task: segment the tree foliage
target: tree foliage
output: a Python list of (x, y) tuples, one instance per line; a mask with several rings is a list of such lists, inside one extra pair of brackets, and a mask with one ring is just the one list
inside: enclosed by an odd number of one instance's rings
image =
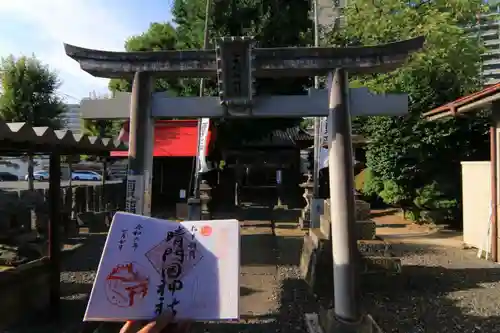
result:
[[(487, 154), (487, 118), (483, 116), (469, 119), (450, 119), (438, 122), (427, 122), (421, 118), (422, 113), (480, 89), (479, 65), (483, 48), (479, 39), (470, 37), (469, 28), (475, 25), (477, 14), (486, 10), (481, 0), (402, 1), (398, 0), (351, 0), (345, 11), (347, 24), (343, 31), (330, 33), (330, 40), (338, 44), (351, 45), (371, 45), (402, 40), (422, 35), (426, 38), (424, 50), (413, 55), (406, 65), (390, 73), (354, 77), (356, 85), (365, 85), (377, 92), (406, 92), (409, 96), (409, 115), (404, 117), (372, 117), (357, 120), (357, 129), (371, 140), (367, 148), (367, 162), (374, 184), (364, 184), (372, 191), (378, 188), (380, 196), (387, 202), (414, 211), (442, 208), (449, 215), (460, 199), (460, 161), (485, 158)], [(435, 201), (432, 207), (427, 203)]]
[[(311, 44), (311, 29), (312, 23), (309, 17), (309, 2), (305, 1), (265, 0), (261, 1), (253, 0), (213, 1), (209, 19), (210, 46), (212, 49), (215, 38), (223, 36), (254, 36), (259, 47), (286, 46), (302, 46)], [(199, 49), (203, 47), (206, 0), (173, 0), (172, 13), (175, 29), (170, 23), (153, 23), (143, 34), (129, 38), (125, 44), (126, 50), (132, 51), (184, 49)], [(284, 128), (299, 124), (302, 119), (283, 119), (249, 120), (230, 119), (214, 122), (218, 130), (218, 142), (224, 144), (257, 139), (268, 134), (273, 130)], [(278, 94), (305, 94), (307, 88), (311, 83), (309, 78), (302, 78), (288, 79), (259, 79), (256, 83), (257, 95)], [(174, 96), (199, 96), (199, 79), (186, 79), (160, 79), (156, 81), (155, 92), (167, 91)], [(113, 91), (131, 91), (130, 81), (120, 80), (112, 80), (109, 87)], [(207, 80), (205, 87), (204, 96), (214, 96), (218, 93), (215, 80)]]
[(57, 89), (61, 85), (56, 72), (52, 71), (33, 56), (29, 57), (23, 56), (18, 58), (10, 56), (1, 60), (0, 67), (0, 77), (2, 90), (0, 93), (0, 117), (5, 120), (11, 122), (27, 122), (33, 126), (46, 126), (57, 129), (62, 127), (64, 124), (63, 114), (66, 110), (66, 106), (57, 94)]
[(99, 136), (103, 137), (112, 138), (116, 137), (119, 133), (121, 129), (121, 122), (117, 121), (103, 120), (99, 120), (83, 119), (83, 133), (92, 136)]
[[(61, 128), (65, 122), (63, 115), (66, 110), (66, 106), (57, 94), (60, 83), (56, 72), (52, 71), (33, 56), (29, 57), (23, 56), (18, 58), (10, 56), (1, 60), (0, 65), (0, 80), (1, 84), (0, 101), (0, 118), (9, 122), (26, 122), (32, 126), (46, 126), (55, 129)], [(28, 161), (28, 188), (34, 191), (34, 183), (33, 174), (35, 163), (31, 152)]]
[[(125, 51), (148, 51), (171, 50), (177, 49), (177, 34), (175, 28), (169, 23), (151, 23), (149, 29), (145, 32), (136, 36), (132, 36), (125, 41)], [(184, 87), (180, 84), (180, 80), (172, 79), (159, 78), (155, 80), (154, 92), (168, 92), (177, 96), (184, 95), (183, 91)], [(110, 82), (109, 87), (112, 92), (121, 91), (125, 91), (130, 92), (132, 87), (131, 80), (119, 79), (112, 79)]]

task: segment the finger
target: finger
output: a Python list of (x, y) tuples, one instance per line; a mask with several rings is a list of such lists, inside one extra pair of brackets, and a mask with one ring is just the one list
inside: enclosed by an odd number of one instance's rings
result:
[(139, 321), (127, 321), (122, 328), (121, 327), (120, 333), (135, 333), (139, 331), (140, 327), (142, 327), (142, 323)]
[(160, 333), (168, 324), (172, 322), (173, 316), (171, 312), (165, 312), (159, 316), (153, 321), (147, 324), (139, 333)]

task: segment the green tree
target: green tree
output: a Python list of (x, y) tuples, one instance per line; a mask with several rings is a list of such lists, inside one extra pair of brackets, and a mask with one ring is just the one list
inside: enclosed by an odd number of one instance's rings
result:
[[(254, 36), (258, 47), (303, 46), (312, 45), (312, 22), (309, 17), (310, 5), (309, 1), (263, 0), (222, 0), (213, 2), (209, 24), (210, 41), (223, 36)], [(205, 0), (174, 0), (172, 14), (177, 27), (178, 39), (178, 45), (189, 48), (198, 48), (202, 46), (206, 4)], [(282, 119), (248, 120), (233, 119), (217, 122), (219, 144), (227, 143), (236, 144), (241, 141), (254, 140), (267, 135), (272, 131), (298, 125), (302, 119)], [(307, 87), (311, 86), (310, 78), (282, 78), (278, 79), (256, 79), (256, 95), (283, 94), (305, 94)], [(208, 94), (214, 94), (215, 82), (210, 82)]]
[(424, 50), (413, 55), (406, 65), (390, 73), (355, 77), (353, 84), (365, 85), (377, 92), (408, 92), (410, 103), (408, 116), (395, 118), (389, 117), (373, 117), (357, 120), (357, 127), (370, 141), (367, 150), (367, 163), (376, 186), (366, 185), (370, 189), (382, 187), (380, 194), (384, 201), (411, 210), (424, 210), (430, 208), (420, 203), (430, 201), (422, 197), (434, 193), (433, 199), (449, 203), (439, 206), (449, 215), (460, 200), (460, 161), (485, 157), (487, 153), (486, 137), (487, 127), (486, 118), (464, 119), (451, 119), (440, 122), (427, 122), (421, 119), (422, 113), (480, 89), (479, 71), (480, 55), (483, 50), (480, 39), (470, 37), (470, 28), (475, 24), (477, 14), (486, 10), (482, 0), (401, 1), (397, 0), (351, 0), (345, 11), (347, 26), (342, 31), (332, 32), (329, 37), (331, 42), (343, 45), (370, 45), (392, 42), (422, 35), (426, 37)]
[[(175, 28), (169, 23), (152, 23), (147, 31), (139, 35), (130, 37), (125, 43), (125, 51), (148, 51), (171, 50), (177, 49), (177, 34)], [(155, 80), (155, 85), (154, 90), (157, 92), (168, 92), (175, 96), (181, 96), (193, 94), (191, 93), (189, 84), (185, 80), (160, 78)], [(131, 80), (119, 79), (111, 79), (109, 86), (110, 90), (114, 93), (118, 91), (131, 91)]]
[[(10, 56), (1, 60), (0, 65), (0, 77), (2, 89), (0, 93), (0, 117), (6, 121), (13, 122), (25, 122), (33, 126), (46, 126), (55, 129), (61, 128), (64, 124), (63, 114), (66, 110), (66, 105), (57, 94), (57, 90), (60, 86), (60, 82), (56, 73), (40, 62), (37, 58), (23, 56), (18, 58)], [(29, 153), (29, 164), (28, 168), (29, 184), (29, 189), (33, 190), (33, 172), (34, 166), (33, 159), (33, 155)]]
[[(312, 40), (311, 31), (312, 22), (309, 17), (309, 3), (305, 1), (267, 0), (262, 1), (252, 0), (239, 0), (235, 1), (223, 0), (213, 2), (209, 23), (210, 41), (222, 36), (255, 36), (258, 46), (265, 47), (310, 45)], [(183, 49), (202, 49), (206, 12), (206, 0), (173, 0), (172, 14), (175, 28), (168, 23), (152, 23), (145, 33), (129, 38), (124, 45), (127, 51), (135, 51)], [(218, 130), (218, 145), (235, 144), (239, 142), (258, 139), (274, 130), (298, 125), (302, 119), (281, 119), (249, 120), (232, 119), (214, 122)], [(311, 83), (310, 78), (302, 78), (288, 79), (259, 79), (256, 83), (256, 91), (258, 95), (277, 94), (306, 94), (306, 89)], [(199, 96), (199, 79), (161, 79), (156, 82), (155, 91), (159, 92), (166, 91), (175, 96)], [(131, 91), (130, 81), (120, 80), (112, 80), (109, 87), (113, 91)], [(205, 86), (204, 96), (217, 95), (216, 81), (208, 80)]]

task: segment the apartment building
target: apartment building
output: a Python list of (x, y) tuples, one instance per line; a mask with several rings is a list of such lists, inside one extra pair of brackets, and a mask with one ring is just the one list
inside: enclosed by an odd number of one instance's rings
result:
[(477, 24), (470, 29), (471, 33), (471, 38), (479, 38), (483, 42), (486, 49), (482, 56), (481, 69), (481, 79), (484, 86), (488, 86), (500, 83), (500, 0), (489, 0), (488, 4), (490, 8), (490, 12), (478, 16)]
[(80, 133), (82, 124), (81, 125), (82, 120), (81, 116), (80, 105), (78, 104), (67, 104), (67, 110), (64, 115), (65, 123), (66, 121), (65, 129), (71, 130), (72, 132), (76, 133)]

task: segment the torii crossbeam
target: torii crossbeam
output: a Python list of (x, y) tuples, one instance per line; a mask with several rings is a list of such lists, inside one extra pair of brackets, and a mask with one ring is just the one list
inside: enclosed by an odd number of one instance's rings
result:
[[(334, 322), (343, 324), (331, 326), (351, 332), (364, 322), (360, 307), (355, 264), (357, 255), (354, 231), (355, 215), (350, 116), (354, 114), (374, 115), (378, 114), (397, 115), (407, 113), (407, 95), (372, 95), (365, 89), (349, 89), (347, 73), (369, 73), (390, 71), (401, 65), (409, 55), (422, 47), (425, 38), (420, 37), (405, 41), (368, 47), (326, 48), (311, 47), (255, 48), (253, 39), (245, 37), (226, 37), (217, 41), (217, 49), (209, 50), (138, 52), (111, 52), (86, 49), (66, 44), (65, 48), (67, 55), (79, 62), (82, 69), (94, 76), (108, 78), (133, 78), (132, 94), (118, 96), (115, 100), (83, 101), (82, 106), (84, 118), (130, 118), (129, 165), (128, 185), (135, 190), (134, 198), (138, 199), (135, 212), (148, 215), (150, 203), (144, 200), (144, 194), (149, 192), (151, 181), (152, 152), (153, 134), (153, 118), (211, 117), (292, 117), (329, 116), (330, 135), (329, 140), (330, 199), (331, 203), (332, 249), (334, 264)], [(268, 77), (308, 77), (317, 75), (329, 75), (329, 82), (327, 91), (311, 90), (308, 96), (255, 96), (253, 82), (255, 78)], [(171, 98), (162, 93), (152, 94), (152, 82), (155, 77), (207, 77), (216, 78), (219, 84), (220, 98), (204, 97)], [(130, 113), (123, 112), (129, 107)]]

